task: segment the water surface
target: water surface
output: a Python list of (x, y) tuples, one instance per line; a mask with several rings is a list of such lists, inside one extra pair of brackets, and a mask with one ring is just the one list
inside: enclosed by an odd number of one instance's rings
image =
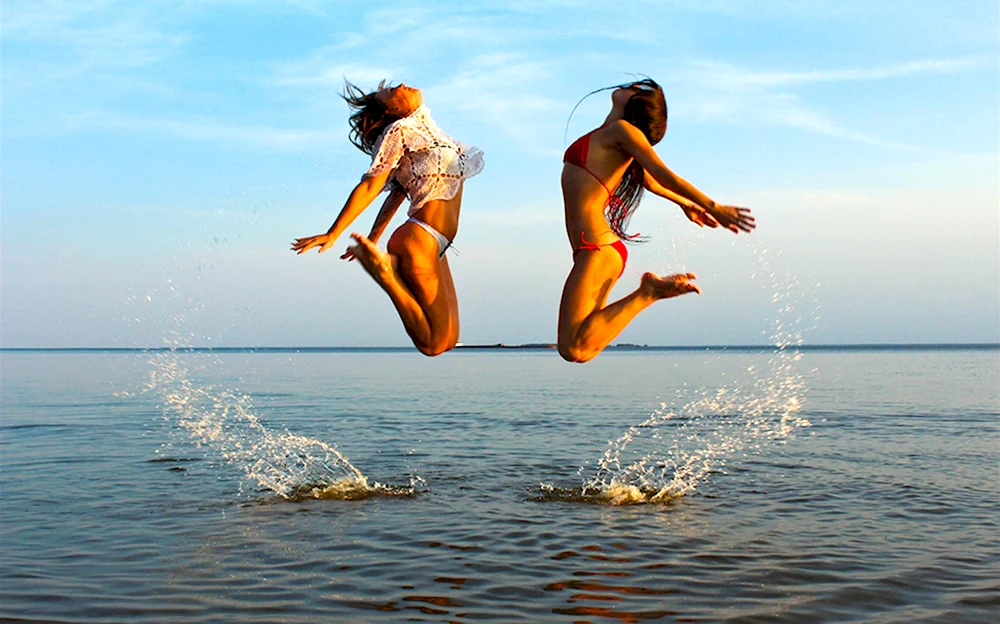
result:
[[(1000, 351), (958, 350), (805, 351), (799, 359), (767, 352), (608, 352), (585, 366), (570, 366), (548, 351), (457, 352), (430, 360), (411, 352), (160, 354), (108, 353), (3, 353), (0, 436), (0, 617), (35, 621), (262, 622), (370, 621), (691, 622), (989, 622), (1000, 605), (997, 483), (1000, 476)], [(286, 476), (299, 469), (289, 449), (302, 449), (301, 461), (323, 456), (332, 475), (354, 474), (322, 453), (335, 451), (363, 476), (372, 491), (353, 500), (292, 496), (255, 478), (281, 457)], [(579, 497), (587, 483), (644, 480), (660, 487), (685, 458), (707, 448), (705, 472), (689, 474), (694, 489), (660, 503), (614, 505), (607, 499)]]

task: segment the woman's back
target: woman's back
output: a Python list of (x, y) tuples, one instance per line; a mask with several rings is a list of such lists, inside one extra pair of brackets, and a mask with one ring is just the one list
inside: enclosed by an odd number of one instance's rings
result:
[(613, 123), (599, 128), (577, 139), (566, 152), (561, 180), (567, 231), (571, 245), (579, 245), (581, 231), (588, 242), (601, 242), (599, 238), (609, 239), (615, 236), (605, 217), (605, 209), (609, 202), (617, 201), (614, 192), (632, 161), (632, 157), (618, 148)]

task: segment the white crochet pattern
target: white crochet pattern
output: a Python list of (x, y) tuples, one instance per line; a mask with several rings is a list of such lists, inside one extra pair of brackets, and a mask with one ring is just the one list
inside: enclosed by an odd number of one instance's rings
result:
[[(365, 177), (378, 175), (388, 170), (394, 171), (392, 176), (404, 189), (410, 200), (409, 216), (414, 215), (426, 202), (439, 199), (451, 199), (457, 194), (461, 181), (478, 174), (485, 168), (482, 150), (455, 140), (446, 134), (430, 116), (430, 110), (421, 104), (413, 113), (389, 125), (375, 144), (372, 165), (364, 175)], [(390, 187), (388, 183), (382, 191)]]

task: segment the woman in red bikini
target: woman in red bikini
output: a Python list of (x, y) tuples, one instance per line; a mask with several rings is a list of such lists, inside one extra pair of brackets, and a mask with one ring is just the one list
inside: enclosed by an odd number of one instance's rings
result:
[[(367, 238), (357, 233), (351, 235), (355, 242), (340, 258), (348, 260), (356, 259), (389, 296), (415, 346), (425, 355), (434, 356), (454, 348), (459, 336), (458, 301), (446, 254), (457, 233), (464, 180), (480, 173), (484, 165), (482, 151), (455, 140), (441, 130), (431, 117), (420, 90), (403, 84), (393, 87), (381, 83), (375, 91), (367, 94), (348, 82), (344, 98), (354, 111), (350, 118), (351, 139), (355, 146), (372, 157), (372, 164), (352, 191), (341, 211), (326, 233), (295, 239), (291, 250), (301, 254), (313, 248), (325, 252), (384, 189), (390, 191)], [(410, 201), (408, 219), (389, 238), (386, 254), (375, 246), (379, 238), (406, 196)]]
[(657, 300), (700, 291), (691, 273), (662, 277), (645, 272), (636, 291), (613, 303), (606, 304), (610, 291), (624, 271), (627, 258), (625, 242), (637, 237), (624, 232), (645, 188), (679, 205), (689, 219), (699, 226), (722, 227), (736, 233), (753, 231), (756, 222), (748, 209), (718, 204), (666, 167), (652, 148), (664, 135), (667, 123), (667, 108), (661, 87), (649, 78), (615, 88), (612, 94), (612, 109), (602, 125), (574, 142), (565, 153), (561, 180), (567, 232), (573, 252), (574, 265), (565, 283), (560, 306), (558, 333), (558, 349), (561, 356), (570, 362), (586, 362), (598, 355), (628, 324), (636, 315)]

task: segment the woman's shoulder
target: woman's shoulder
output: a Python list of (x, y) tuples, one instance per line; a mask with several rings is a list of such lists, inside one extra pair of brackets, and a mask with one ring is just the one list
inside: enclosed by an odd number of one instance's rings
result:
[(423, 105), (421, 105), (405, 116), (399, 119), (391, 124), (390, 126), (418, 128), (425, 125), (434, 123), (433, 119), (430, 114), (430, 109)]
[(410, 151), (416, 151), (431, 146), (436, 143), (454, 141), (439, 128), (430, 116), (429, 111), (425, 106), (421, 105), (412, 113), (389, 124), (383, 131), (376, 144), (375, 148), (376, 152), (384, 145), (386, 149)]
[(617, 119), (602, 126), (601, 130), (604, 130), (608, 135), (615, 136), (633, 136), (637, 133), (641, 135), (643, 133), (638, 128), (629, 122), (623, 119)]
[(402, 137), (417, 134), (429, 134), (436, 125), (430, 115), (429, 109), (426, 106), (422, 105), (408, 115), (397, 120), (388, 125), (383, 132), (382, 137), (384, 138), (393, 135)]
[(624, 120), (614, 120), (603, 125), (588, 133), (592, 146), (595, 142), (604, 148), (613, 148), (620, 149), (641, 140), (644, 136), (635, 126)]
[(630, 153), (637, 149), (642, 149), (650, 147), (649, 141), (641, 130), (626, 120), (615, 120), (605, 125), (602, 129), (604, 133), (602, 137), (603, 141), (609, 146), (613, 145)]

